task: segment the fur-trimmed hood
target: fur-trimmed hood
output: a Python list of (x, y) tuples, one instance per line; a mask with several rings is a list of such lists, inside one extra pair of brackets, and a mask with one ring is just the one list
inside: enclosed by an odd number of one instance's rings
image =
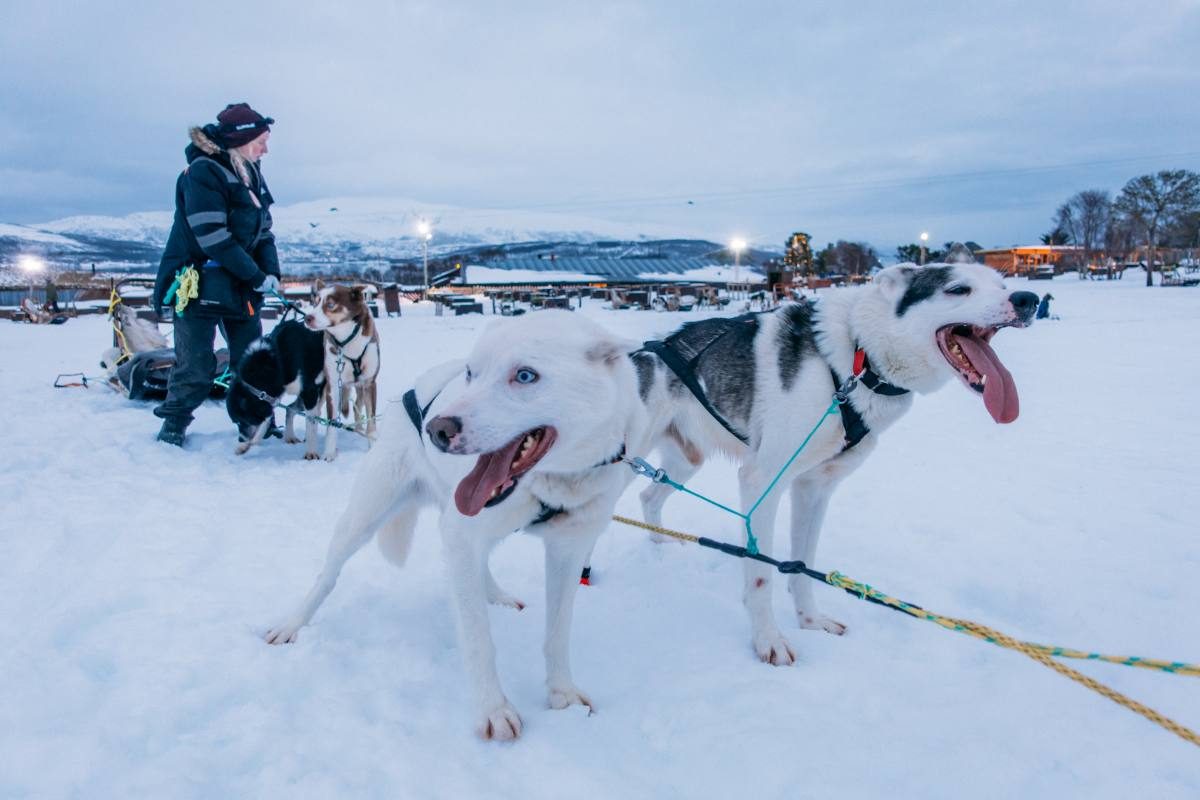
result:
[[(219, 146), (213, 137), (212, 124), (203, 127), (194, 126), (189, 129), (190, 144), (185, 148), (185, 158), (189, 165), (199, 158), (206, 157), (215, 160), (236, 174), (243, 184), (248, 187), (252, 187), (251, 171), (257, 171), (257, 164), (248, 166), (249, 162), (234, 153)], [(252, 190), (251, 198), (256, 206), (260, 206), (260, 201)]]
[(198, 126), (194, 126), (189, 129), (189, 136), (192, 144), (205, 155), (211, 156), (225, 152), (207, 133), (204, 128)]

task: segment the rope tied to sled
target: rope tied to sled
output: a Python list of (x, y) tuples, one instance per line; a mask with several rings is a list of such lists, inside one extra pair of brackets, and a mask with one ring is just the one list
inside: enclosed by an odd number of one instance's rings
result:
[(912, 617), (932, 622), (947, 630), (963, 633), (1001, 647), (1019, 652), (1145, 718), (1200, 748), (1200, 736), (1194, 731), (1104, 684), (1060, 662), (1055, 658), (1076, 658), (1154, 670), (1173, 675), (1200, 676), (1200, 665), (1127, 656), (1115, 656), (1023, 641), (990, 627), (970, 620), (948, 617), (886, 594), (865, 583), (854, 580), (836, 571), (825, 573), (810, 568), (803, 561), (779, 561), (744, 547), (697, 536), (618, 515), (612, 515), (614, 521), (686, 542), (697, 544), (740, 558), (748, 558), (772, 565), (783, 574), (801, 574), (824, 583), (865, 601), (901, 612)]

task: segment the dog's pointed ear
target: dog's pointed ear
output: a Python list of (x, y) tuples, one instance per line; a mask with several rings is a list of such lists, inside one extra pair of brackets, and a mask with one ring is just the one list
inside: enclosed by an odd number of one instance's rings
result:
[(349, 291), (350, 301), (355, 304), (359, 304), (363, 302), (364, 298), (364, 287), (360, 285), (352, 286)]
[(311, 297), (314, 305), (318, 297), (318, 294), (325, 285), (322, 279), (318, 278), (313, 282), (311, 289)]
[(614, 365), (637, 349), (638, 345), (633, 342), (615, 338), (605, 338), (591, 345), (585, 353), (588, 360), (610, 366)]
[(876, 274), (874, 282), (889, 299), (896, 300), (905, 292), (917, 268), (912, 266), (904, 265), (896, 265), (885, 269)]

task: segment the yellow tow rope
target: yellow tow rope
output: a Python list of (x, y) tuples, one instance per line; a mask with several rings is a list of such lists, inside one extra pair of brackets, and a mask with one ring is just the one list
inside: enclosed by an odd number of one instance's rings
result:
[[(943, 616), (882, 593), (867, 584), (858, 582), (836, 571), (824, 574), (804, 569), (805, 574), (863, 599), (895, 609), (913, 617), (933, 622), (946, 629), (961, 632), (1008, 649), (1017, 651), (1138, 714), (1200, 748), (1200, 735), (1144, 705), (1058, 661), (1055, 657), (1083, 659), (1156, 670), (1170, 674), (1200, 676), (1200, 665), (1123, 656), (1113, 656), (1039, 644), (1017, 640), (1001, 632), (976, 622)], [(614, 514), (614, 521), (684, 541), (707, 546), (718, 544), (689, 534)], [(727, 545), (715, 548), (737, 556), (738, 549), (745, 553), (745, 548)]]
[[(175, 299), (174, 308), (176, 314), (182, 315), (190, 300), (197, 298), (199, 293), (199, 272), (194, 266), (190, 266), (178, 272), (173, 286)], [(169, 289), (168, 294), (168, 303), (171, 294)]]

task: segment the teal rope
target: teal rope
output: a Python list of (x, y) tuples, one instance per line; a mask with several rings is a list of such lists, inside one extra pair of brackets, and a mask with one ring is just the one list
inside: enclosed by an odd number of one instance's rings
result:
[(786, 472), (809, 443), (818, 430), (830, 416), (838, 410), (839, 401), (836, 395), (825, 412), (784, 465), (780, 469), (760, 496), (746, 513), (742, 513), (720, 503), (673, 480), (664, 472), (660, 470), (655, 471), (652, 466), (639, 459), (651, 471), (647, 473), (635, 467), (635, 471), (648, 477), (699, 499), (742, 519), (745, 525), (747, 541), (746, 550), (749, 555), (759, 555), (757, 540), (753, 532), (751, 518), (754, 512), (772, 491)]

